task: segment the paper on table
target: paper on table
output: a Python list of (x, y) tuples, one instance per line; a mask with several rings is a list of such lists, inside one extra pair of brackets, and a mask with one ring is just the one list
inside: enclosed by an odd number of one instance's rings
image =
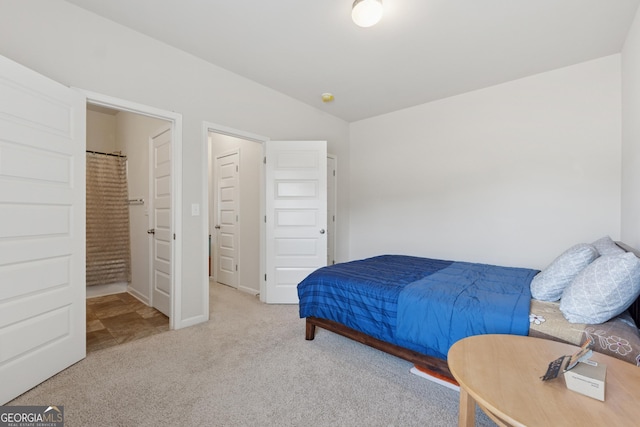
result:
[(576, 366), (580, 362), (586, 360), (590, 358), (592, 354), (593, 341), (589, 336), (582, 345), (580, 349), (570, 357), (569, 361), (565, 370), (566, 372)]

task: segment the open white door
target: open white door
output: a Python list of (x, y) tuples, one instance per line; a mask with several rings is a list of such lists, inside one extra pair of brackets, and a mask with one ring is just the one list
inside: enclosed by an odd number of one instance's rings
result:
[(150, 138), (150, 174), (151, 214), (149, 218), (150, 228), (148, 232), (151, 236), (150, 264), (151, 270), (152, 306), (167, 316), (171, 318), (171, 302), (173, 238), (171, 209), (172, 203), (171, 154), (172, 150), (171, 143), (171, 127), (166, 127)]
[(85, 195), (86, 99), (82, 94), (0, 56), (0, 189), (0, 325), (0, 404), (5, 403), (83, 358), (86, 354), (85, 295)]
[(266, 155), (266, 198), (265, 202), (266, 214), (266, 280), (264, 301), (268, 303), (298, 303), (297, 284), (314, 270), (327, 264), (327, 163), (326, 141), (267, 141), (265, 149)]

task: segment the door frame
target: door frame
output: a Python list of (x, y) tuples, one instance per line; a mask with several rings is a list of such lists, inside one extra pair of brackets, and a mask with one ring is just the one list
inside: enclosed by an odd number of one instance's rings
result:
[[(172, 213), (172, 229), (175, 237), (171, 255), (171, 288), (170, 329), (179, 329), (202, 322), (201, 318), (182, 319), (181, 301), (182, 291), (182, 171), (182, 114), (160, 109), (118, 98), (85, 90), (80, 88), (75, 88), (86, 96), (87, 104), (91, 104), (142, 115), (164, 120), (170, 123), (172, 135), (172, 145), (171, 149), (172, 201), (171, 207)], [(208, 319), (208, 309), (205, 313)]]
[[(260, 135), (247, 132), (207, 121), (203, 121), (202, 132), (202, 173), (201, 182), (203, 183), (202, 194), (202, 200), (209, 200), (209, 133), (212, 132), (255, 142), (261, 144), (264, 157), (265, 144), (270, 138)], [(209, 226), (209, 203), (203, 203), (202, 222), (202, 229), (208, 232), (203, 234), (202, 245), (202, 251), (204, 271), (204, 275), (206, 282), (203, 287), (206, 291), (206, 295), (201, 299), (206, 302), (206, 312), (208, 312), (209, 290), (208, 282), (209, 276), (207, 267), (208, 263), (209, 244), (208, 240)], [(264, 221), (260, 221), (260, 263), (259, 270), (262, 274), (266, 269), (265, 261), (265, 237), (266, 227)], [(265, 192), (261, 189), (260, 194), (260, 215), (264, 217), (265, 209)], [(264, 295), (266, 295), (266, 284), (264, 280), (260, 280), (260, 300), (264, 303)], [(265, 185), (264, 167), (261, 169), (259, 186), (263, 190)]]
[[(327, 229), (332, 233), (333, 239), (333, 246), (331, 256), (333, 262), (335, 265), (336, 253), (337, 231), (337, 224), (338, 220), (337, 211), (337, 196), (338, 160), (337, 155), (332, 154), (328, 153), (326, 157), (333, 160), (335, 169), (334, 170), (334, 179), (331, 181), (334, 183), (333, 188), (333, 199), (332, 201), (334, 209), (335, 218), (331, 219), (327, 218)], [(327, 203), (329, 203), (329, 199), (327, 199)]]

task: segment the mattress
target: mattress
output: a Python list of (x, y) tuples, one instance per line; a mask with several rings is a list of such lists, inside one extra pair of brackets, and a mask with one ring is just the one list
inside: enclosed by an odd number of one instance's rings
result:
[(636, 325), (627, 311), (602, 324), (569, 323), (565, 318), (559, 308), (559, 302), (546, 302), (532, 299), (530, 307), (530, 321), (529, 336), (553, 340), (577, 345), (581, 345), (587, 338), (591, 338), (595, 344), (593, 350), (628, 362), (640, 367), (640, 334)]

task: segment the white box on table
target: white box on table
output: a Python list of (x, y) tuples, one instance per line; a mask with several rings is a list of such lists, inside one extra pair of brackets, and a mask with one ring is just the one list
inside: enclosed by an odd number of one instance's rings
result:
[(580, 362), (570, 370), (564, 372), (564, 376), (567, 388), (571, 390), (602, 401), (605, 401), (605, 389), (606, 365), (591, 361)]

